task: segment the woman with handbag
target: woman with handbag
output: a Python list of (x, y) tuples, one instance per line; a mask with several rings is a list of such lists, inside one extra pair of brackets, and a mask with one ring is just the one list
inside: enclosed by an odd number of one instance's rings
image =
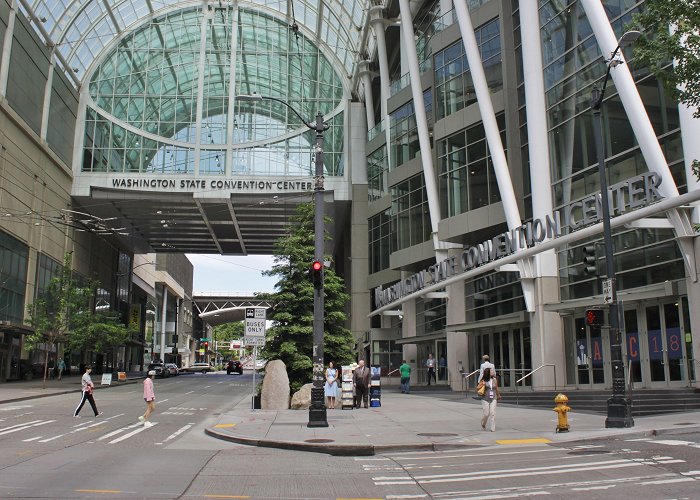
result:
[(95, 417), (102, 413), (97, 411), (97, 409), (93, 395), (94, 385), (91, 379), (90, 374), (92, 370), (91, 366), (86, 366), (81, 382), (82, 384), (82, 395), (81, 400), (74, 413), (74, 417), (78, 417), (81, 410), (87, 399), (93, 410)]
[(495, 418), (497, 403), (501, 398), (495, 371), (489, 367), (484, 369), (483, 377), (477, 388), (477, 394), (481, 397), (483, 414), (481, 421), (482, 429), (486, 430), (486, 426), (490, 418), (490, 431), (495, 432)]

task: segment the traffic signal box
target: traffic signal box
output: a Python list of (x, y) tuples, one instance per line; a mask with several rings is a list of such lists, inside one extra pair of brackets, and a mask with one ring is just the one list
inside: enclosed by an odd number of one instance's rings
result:
[(323, 263), (319, 261), (314, 261), (310, 269), (310, 274), (311, 280), (315, 288), (321, 288), (323, 284)]
[(585, 315), (585, 321), (587, 325), (592, 327), (597, 326), (602, 326), (604, 323), (604, 309), (590, 309), (586, 310)]
[(585, 245), (582, 250), (583, 250), (583, 257), (582, 261), (584, 268), (584, 273), (592, 276), (598, 274), (596, 249), (596, 245)]

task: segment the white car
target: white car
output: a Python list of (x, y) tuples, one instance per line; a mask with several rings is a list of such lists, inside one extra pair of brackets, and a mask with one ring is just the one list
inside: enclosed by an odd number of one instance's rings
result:
[(214, 368), (205, 362), (201, 362), (195, 363), (188, 367), (182, 368), (181, 367), (180, 372), (190, 372), (194, 373), (199, 372), (205, 374), (208, 372), (214, 371)]

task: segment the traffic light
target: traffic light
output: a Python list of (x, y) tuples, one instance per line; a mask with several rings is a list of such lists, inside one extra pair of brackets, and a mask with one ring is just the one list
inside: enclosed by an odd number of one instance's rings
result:
[(604, 324), (604, 309), (588, 309), (585, 313), (585, 321), (588, 326), (600, 326)]
[(311, 280), (315, 288), (321, 288), (323, 284), (323, 263), (319, 261), (314, 261), (310, 269)]
[(210, 342), (206, 341), (203, 344), (203, 348), (204, 346), (205, 351), (208, 350), (209, 343)]
[(597, 263), (596, 246), (594, 245), (586, 245), (582, 247), (583, 253), (583, 258), (582, 262), (584, 267), (584, 273), (588, 275), (597, 275), (598, 273)]

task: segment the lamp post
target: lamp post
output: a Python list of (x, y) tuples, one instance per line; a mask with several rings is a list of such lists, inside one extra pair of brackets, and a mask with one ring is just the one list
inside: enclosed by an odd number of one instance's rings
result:
[(616, 47), (607, 63), (607, 68), (603, 83), (602, 90), (598, 90), (597, 85), (592, 88), (590, 105), (594, 115), (593, 124), (601, 190), (601, 200), (607, 280), (610, 286), (609, 313), (609, 328), (612, 370), (612, 394), (607, 403), (607, 416), (605, 424), (606, 428), (624, 428), (633, 427), (634, 423), (631, 413), (631, 399), (625, 396), (625, 378), (624, 361), (622, 356), (621, 335), (619, 324), (619, 318), (613, 244), (611, 231), (609, 199), (607, 181), (605, 170), (605, 160), (604, 141), (601, 111), (604, 95), (611, 69), (624, 61), (615, 58), (621, 48), (632, 44), (642, 33), (635, 31), (628, 31), (621, 36)]
[[(323, 118), (323, 114), (319, 111), (314, 124), (308, 122), (287, 102), (278, 98), (254, 94), (252, 95), (238, 95), (237, 99), (243, 101), (254, 101), (271, 100), (282, 104), (292, 111), (308, 128), (316, 132), (315, 156), (314, 201), (315, 208), (314, 227), (314, 261), (324, 262), (324, 207), (323, 203), (324, 187), (323, 156), (323, 134), (329, 127)], [(308, 427), (328, 427), (326, 408), (324, 402), (323, 374), (324, 360), (324, 278), (323, 269), (321, 269), (319, 284), (314, 287), (313, 344), (313, 387), (311, 393), (311, 404), (309, 410), (309, 416)]]

